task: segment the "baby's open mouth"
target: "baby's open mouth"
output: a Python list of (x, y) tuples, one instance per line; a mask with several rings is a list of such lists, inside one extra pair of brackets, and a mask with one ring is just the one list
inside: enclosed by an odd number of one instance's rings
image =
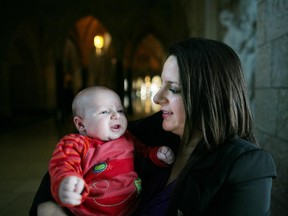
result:
[(115, 125), (114, 124), (111, 128), (114, 130), (117, 130), (121, 128), (121, 125), (119, 124)]

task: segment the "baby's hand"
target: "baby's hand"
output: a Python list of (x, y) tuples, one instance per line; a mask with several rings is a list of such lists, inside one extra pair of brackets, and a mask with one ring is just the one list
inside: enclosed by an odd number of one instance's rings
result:
[(158, 159), (164, 162), (165, 163), (170, 165), (171, 164), (174, 162), (174, 154), (173, 152), (169, 147), (165, 146), (161, 146), (158, 151), (157, 154)]
[(59, 197), (62, 203), (64, 204), (75, 205), (79, 205), (81, 202), (82, 197), (81, 194), (84, 188), (84, 180), (78, 177), (74, 176), (71, 176), (64, 178), (61, 183), (59, 189)]

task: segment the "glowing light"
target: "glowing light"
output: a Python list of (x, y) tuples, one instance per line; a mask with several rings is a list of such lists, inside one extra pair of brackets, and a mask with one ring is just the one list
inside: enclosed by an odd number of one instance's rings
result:
[(104, 38), (102, 36), (98, 35), (97, 34), (94, 38), (94, 44), (95, 48), (102, 49), (104, 45)]

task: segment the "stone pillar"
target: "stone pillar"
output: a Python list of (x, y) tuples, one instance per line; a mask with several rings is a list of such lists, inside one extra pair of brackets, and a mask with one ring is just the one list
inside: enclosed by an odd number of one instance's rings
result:
[(272, 215), (283, 216), (288, 214), (288, 198), (287, 194), (288, 190), (288, 104), (288, 16), (288, 1), (284, 0), (258, 0), (257, 32), (256, 59), (255, 88), (255, 110), (257, 137), (262, 147), (263, 147), (271, 152), (275, 160), (278, 176), (274, 181), (272, 197)]

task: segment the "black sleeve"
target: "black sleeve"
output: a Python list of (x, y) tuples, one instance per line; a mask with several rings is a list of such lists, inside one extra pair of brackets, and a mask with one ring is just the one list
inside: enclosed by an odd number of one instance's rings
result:
[[(50, 188), (50, 176), (48, 171), (47, 171), (42, 179), (42, 180), (34, 198), (30, 209), (29, 211), (29, 215), (32, 216), (37, 216), (37, 207), (42, 203), (50, 201), (56, 202), (52, 196)], [(69, 208), (63, 208), (62, 206), (63, 211), (69, 216), (75, 216), (67, 209)]]
[[(267, 151), (263, 150), (253, 150), (245, 153), (238, 157), (234, 163), (227, 180), (229, 184), (229, 190), (227, 190), (226, 196), (222, 195), (223, 201), (218, 205), (218, 209), (222, 216), (229, 215), (238, 216), (242, 215), (249, 216), (258, 216), (270, 215), (270, 209), (272, 186), (272, 181), (276, 176), (276, 169), (273, 158)], [(224, 207), (221, 210), (220, 206)]]
[[(217, 209), (220, 214), (224, 216), (243, 216), (241, 215), (250, 216), (267, 216), (271, 214), (270, 209), (271, 198), (272, 182), (272, 177), (268, 177), (264, 178), (256, 179), (246, 182), (242, 182), (244, 183), (234, 186), (234, 191), (231, 192), (231, 194), (227, 195), (226, 199), (219, 205)], [(221, 205), (224, 208), (220, 208)]]
[(37, 216), (37, 206), (42, 203), (48, 201), (52, 201), (54, 200), (51, 194), (50, 187), (50, 177), (48, 172), (47, 171), (43, 178), (37, 191), (32, 203), (32, 205), (30, 209), (29, 214), (31, 216)]

